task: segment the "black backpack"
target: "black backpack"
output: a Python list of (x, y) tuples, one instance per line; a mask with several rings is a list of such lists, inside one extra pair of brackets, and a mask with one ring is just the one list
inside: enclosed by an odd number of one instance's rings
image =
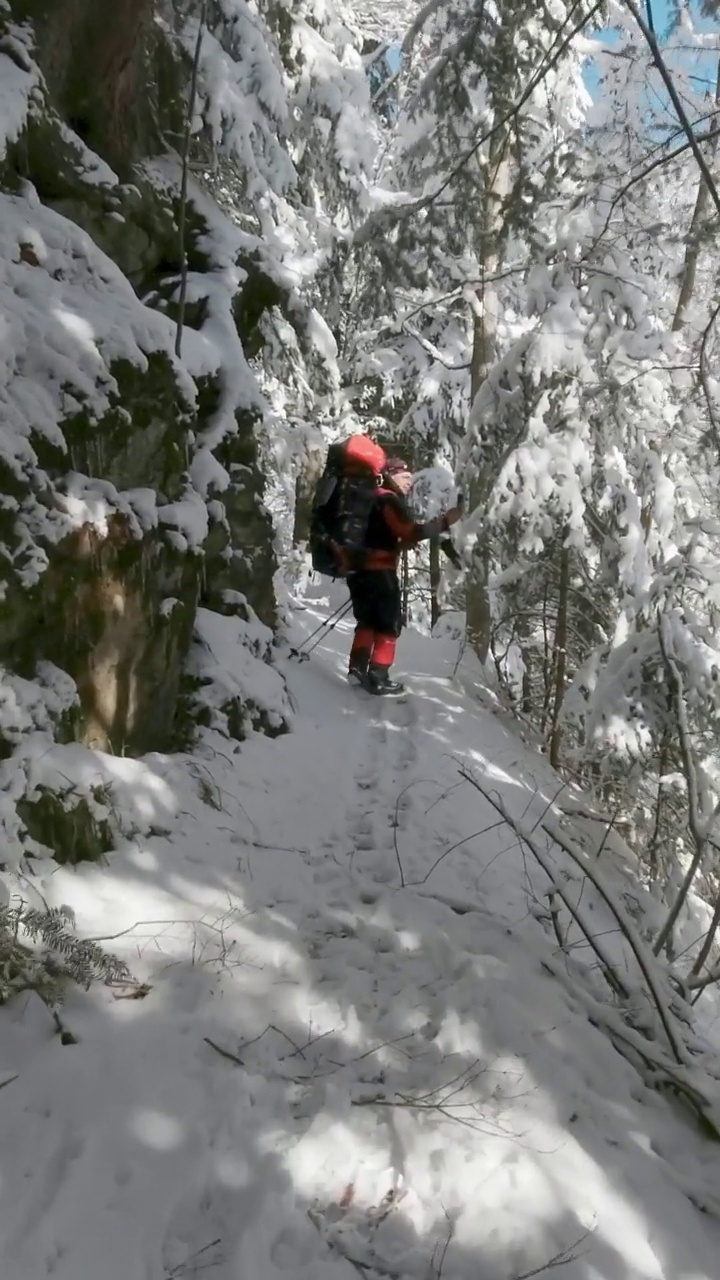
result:
[(377, 478), (385, 464), (385, 452), (365, 436), (352, 436), (347, 441), (330, 446), (325, 469), (316, 489), (312, 508), (309, 543), (313, 571), (338, 579), (362, 567), (368, 522), (377, 492)]

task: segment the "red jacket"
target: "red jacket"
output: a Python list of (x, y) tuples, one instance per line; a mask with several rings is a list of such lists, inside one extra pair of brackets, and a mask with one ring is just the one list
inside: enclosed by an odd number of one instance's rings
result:
[(396, 569), (401, 551), (448, 530), (449, 526), (445, 516), (421, 523), (413, 520), (402, 497), (390, 489), (380, 488), (369, 519), (365, 543), (366, 553), (363, 569)]

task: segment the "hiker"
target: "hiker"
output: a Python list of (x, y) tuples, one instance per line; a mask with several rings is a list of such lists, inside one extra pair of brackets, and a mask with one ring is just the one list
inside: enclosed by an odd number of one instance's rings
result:
[(371, 693), (382, 695), (400, 694), (404, 685), (390, 679), (389, 672), (395, 658), (396, 644), (403, 625), (401, 595), (397, 567), (402, 550), (447, 531), (461, 517), (459, 506), (430, 521), (419, 523), (412, 519), (405, 499), (412, 485), (413, 477), (406, 463), (400, 457), (386, 460), (382, 475), (377, 477), (377, 487), (366, 526), (362, 564), (347, 575), (356, 626), (349, 662), (348, 678), (358, 682)]

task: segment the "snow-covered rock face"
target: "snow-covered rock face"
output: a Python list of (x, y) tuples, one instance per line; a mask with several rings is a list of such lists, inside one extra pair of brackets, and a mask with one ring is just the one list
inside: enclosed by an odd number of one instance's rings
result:
[[(164, 745), (172, 726), (181, 664), (189, 643), (200, 584), (200, 551), (208, 529), (205, 505), (184, 479), (189, 431), (195, 423), (195, 387), (171, 356), (172, 325), (140, 304), (122, 274), (78, 227), (33, 199), (0, 195), (3, 354), (0, 385), (4, 431), (0, 443), (4, 605), (0, 642), (0, 661), (14, 666), (20, 650), (25, 663), (51, 659), (73, 676), (80, 690), (86, 740), (101, 748), (138, 750)], [(183, 601), (170, 626), (160, 610), (167, 595)], [(178, 505), (186, 506), (183, 532), (178, 527)]]
[[(78, 741), (89, 749), (134, 755), (171, 748), (192, 729), (185, 679), (201, 595), (208, 608), (274, 625), (273, 551), (254, 434), (264, 403), (245, 359), (240, 331), (248, 306), (249, 273), (239, 265), (242, 237), (211, 201), (192, 187), (187, 212), (190, 273), (180, 355), (176, 355), (178, 256), (177, 207), (180, 172), (142, 164), (159, 121), (152, 115), (160, 81), (167, 115), (187, 69), (174, 52), (169, 27), (147, 33), (145, 0), (123, 0), (106, 16), (107, 33), (98, 31), (98, 7), (86, 0), (0, 0), (0, 702), (0, 787), (6, 795), (0, 822), (14, 857), (42, 846), (69, 860), (96, 855), (112, 841), (113, 816), (89, 785), (63, 793), (62, 764), (49, 787), (30, 787), (31, 760), (54, 744)], [(111, 79), (123, 42), (134, 30), (144, 52), (115, 87), (88, 82), (83, 111), (81, 63), (93, 41)], [(236, 725), (282, 728), (282, 709), (273, 718), (261, 703), (245, 706), (245, 688), (227, 697)], [(129, 83), (136, 91), (129, 117), (118, 121)], [(269, 643), (247, 658), (261, 669), (269, 656)], [(56, 708), (58, 680), (63, 690), (61, 711)]]

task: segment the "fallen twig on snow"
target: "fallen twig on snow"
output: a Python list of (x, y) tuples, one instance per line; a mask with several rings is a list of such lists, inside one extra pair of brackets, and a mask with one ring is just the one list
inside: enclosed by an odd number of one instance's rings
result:
[(437, 1244), (433, 1252), (431, 1263), (431, 1267), (435, 1276), (435, 1280), (442, 1280), (442, 1275), (446, 1256), (454, 1234), (455, 1228), (455, 1223), (448, 1211), (444, 1208), (444, 1212), (448, 1225), (448, 1232), (436, 1267), (435, 1260), (437, 1250)]
[(560, 908), (556, 904), (557, 891), (553, 890), (548, 895), (548, 907), (552, 922), (553, 929), (558, 943), (559, 948), (562, 952), (567, 954), (567, 945), (560, 928), (559, 919)]
[[(607, 1006), (589, 992), (571, 981), (563, 966), (553, 961), (543, 961), (543, 965), (550, 974), (566, 986), (569, 992), (584, 1005), (588, 1021), (607, 1035), (616, 1050), (631, 1064), (645, 1084), (655, 1092), (669, 1091), (686, 1102), (693, 1112), (704, 1133), (715, 1141), (720, 1140), (720, 1128), (713, 1114), (713, 1103), (686, 1077), (690, 1069), (671, 1061), (662, 1048), (623, 1022), (620, 1011)], [(683, 1186), (684, 1193), (705, 1212), (712, 1212), (714, 1216), (720, 1217), (720, 1202), (710, 1202)]]
[(551, 918), (555, 934), (562, 950), (567, 953), (567, 947), (559, 930), (558, 909), (552, 907), (552, 899), (557, 896), (562, 902), (571, 917), (576, 923), (587, 943), (595, 954), (607, 983), (616, 995), (625, 1000), (630, 999), (630, 991), (600, 944), (597, 935), (592, 933), (580, 913), (577, 905), (572, 903), (567, 895), (557, 883), (550, 870), (542, 866), (548, 876), (552, 878), (553, 889), (548, 896), (550, 903), (548, 910)]
[[(672, 1026), (672, 1021), (659, 986), (652, 971), (652, 957), (647, 955), (644, 944), (606, 886), (583, 850), (554, 823), (543, 822), (541, 828), (580, 868), (599, 894), (617, 921), (634, 954), (658, 1013), (672, 1051), (678, 1063), (684, 1063), (687, 1057)], [(504, 819), (533, 855), (551, 882), (553, 888), (567, 905), (567, 900), (531, 831), (524, 830), (521, 824), (508, 811), (499, 795), (493, 796), (483, 788), (476, 777), (463, 767), (461, 773)], [(597, 953), (597, 943), (584, 927), (586, 937)]]
[[(639, 1062), (645, 1066), (644, 1079), (653, 1088), (668, 1087), (691, 1106), (707, 1136), (720, 1141), (720, 1130), (714, 1104), (687, 1075), (694, 1065), (658, 979), (652, 970), (657, 963), (601, 879), (597, 869), (582, 849), (554, 823), (545, 821), (541, 827), (545, 835), (559, 846), (580, 868), (611, 911), (632, 951), (646, 984), (646, 988), (658, 1013), (674, 1062), (669, 1061), (661, 1048), (613, 1015), (614, 1011), (593, 1000), (595, 1021), (605, 1029), (617, 1049), (638, 1069)], [(568, 905), (567, 898), (533, 833), (524, 829), (523, 824), (509, 813), (499, 795), (489, 793), (467, 769), (461, 769), (462, 774), (505, 820), (532, 854), (551, 882), (553, 891)], [(583, 932), (598, 954), (598, 943), (584, 927)], [(588, 1005), (592, 1002), (589, 993), (582, 991), (582, 997)]]
[(503, 825), (503, 821), (498, 821), (470, 835), (459, 840), (452, 845), (439, 855), (426, 874), (422, 879), (406, 883), (403, 887), (418, 887), (426, 884), (430, 877), (437, 868), (448, 856), (459, 848), (477, 838)]
[[(666, 1005), (664, 997), (652, 971), (653, 958), (609, 890), (608, 890), (594, 866), (590, 864), (584, 851), (554, 823), (543, 823), (542, 829), (581, 869), (598, 893), (617, 921), (635, 957), (661, 1021), (674, 1056), (678, 1063), (685, 1063), (687, 1056), (672, 1026), (672, 1018)], [(536, 850), (529, 845), (534, 855)]]
[(207, 1260), (198, 1264), (198, 1260), (211, 1250), (220, 1247), (223, 1241), (218, 1237), (192, 1254), (184, 1261), (166, 1272), (167, 1280), (177, 1280), (191, 1271), (194, 1276), (201, 1271), (210, 1269), (220, 1265), (220, 1260), (216, 1259), (212, 1261)]
[(218, 1045), (214, 1041), (208, 1037), (203, 1037), (203, 1040), (221, 1056), (239, 1066), (244, 1067), (245, 1065), (243, 1061), (240, 1057)]
[(351, 1105), (358, 1107), (379, 1107), (434, 1112), (449, 1121), (462, 1125), (487, 1136), (509, 1136), (519, 1139), (525, 1135), (512, 1133), (497, 1124), (493, 1130), (475, 1119), (459, 1113), (466, 1111), (478, 1112), (480, 1102), (476, 1099), (452, 1101), (486, 1072), (486, 1068), (476, 1062), (469, 1067), (464, 1068), (458, 1075), (423, 1094), (413, 1095), (396, 1091), (392, 1093), (377, 1093), (370, 1096), (351, 1099)]
[(581, 1235), (575, 1243), (561, 1250), (544, 1264), (538, 1267), (514, 1277), (513, 1280), (529, 1280), (547, 1272), (552, 1268), (566, 1265), (577, 1260), (577, 1255), (574, 1251), (592, 1235), (592, 1231), (588, 1230)]
[(531, 831), (526, 832), (519, 822), (510, 815), (499, 796), (494, 796), (484, 790), (475, 777), (463, 767), (461, 772), (500, 815), (502, 820), (531, 852), (552, 884), (552, 893), (557, 895), (563, 903), (597, 956), (606, 980), (616, 994), (626, 999), (630, 997), (628, 988), (590, 930), (562, 887), (557, 881), (552, 869), (547, 862), (543, 851), (539, 849)]

